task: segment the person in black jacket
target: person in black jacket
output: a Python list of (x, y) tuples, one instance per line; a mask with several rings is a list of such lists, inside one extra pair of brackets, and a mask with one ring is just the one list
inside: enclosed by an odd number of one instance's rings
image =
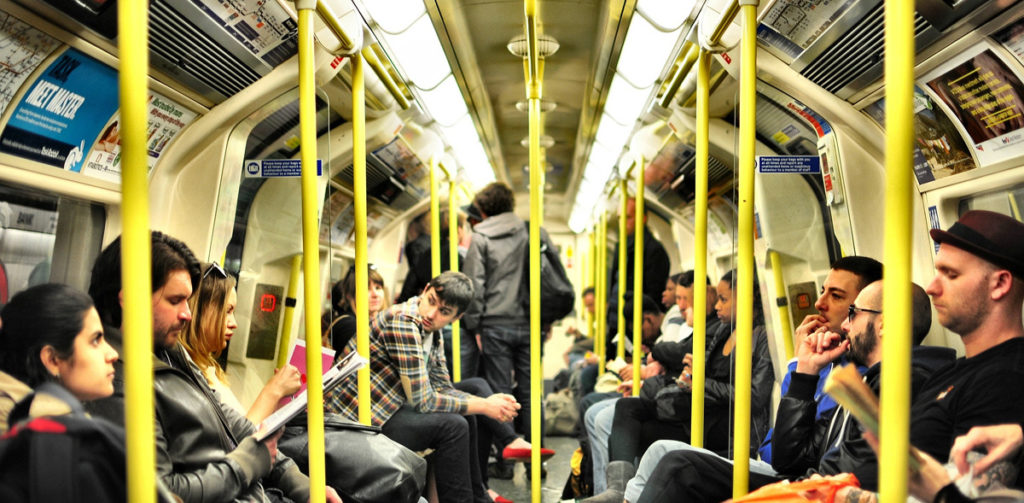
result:
[[(844, 353), (857, 364), (870, 367), (865, 379), (877, 391), (879, 380), (882, 328), (881, 302), (882, 282), (876, 281), (863, 289), (848, 309), (848, 317), (841, 325), (849, 337), (845, 338), (823, 326), (808, 335), (798, 349), (797, 368), (787, 393), (780, 402), (774, 431), (772, 464), (779, 474), (750, 472), (749, 485), (750, 490), (775, 482), (800, 476), (811, 470), (829, 475), (853, 470), (863, 484), (875, 485), (877, 463), (869, 445), (861, 437), (860, 428), (850, 414), (841, 408), (816, 420), (814, 394), (821, 369)], [(700, 451), (680, 450), (665, 456), (650, 477), (638, 502), (686, 501), (722, 501), (732, 494), (732, 463)], [(923, 363), (915, 361), (914, 382), (920, 385), (931, 369), (953, 360), (953, 351), (947, 348), (916, 348), (924, 358)], [(915, 345), (920, 343), (927, 334), (931, 323), (929, 298), (920, 287), (915, 287), (913, 336)]]

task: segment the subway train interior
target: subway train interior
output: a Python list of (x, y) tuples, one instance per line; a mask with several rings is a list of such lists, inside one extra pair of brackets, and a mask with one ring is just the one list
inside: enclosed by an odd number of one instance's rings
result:
[[(793, 352), (793, 328), (814, 310), (831, 263), (844, 256), (861, 255), (885, 261), (887, 225), (900, 224), (910, 280), (924, 287), (932, 280), (937, 247), (928, 230), (949, 227), (967, 210), (986, 209), (1022, 219), (1024, 188), (1024, 3), (1013, 0), (915, 0), (904, 88), (913, 88), (907, 163), (890, 164), (887, 94), (896, 74), (888, 78), (887, 8), (900, 2), (871, 0), (509, 0), (151, 0), (148, 9), (148, 54), (145, 146), (149, 227), (183, 240), (201, 261), (217, 261), (237, 280), (237, 329), (221, 361), (242, 404), (253, 400), (294, 343), (308, 338), (306, 316), (329, 309), (331, 289), (362, 256), (381, 274), (393, 302), (410, 268), (404, 245), (423, 232), (433, 210), (469, 206), (476, 192), (495, 180), (513, 188), (517, 216), (543, 226), (555, 244), (578, 299), (573, 313), (553, 325), (538, 362), (548, 382), (564, 367), (570, 328), (595, 333), (598, 324), (579, 300), (583, 289), (608, 280), (601, 271), (618, 267), (625, 197), (641, 199), (647, 227), (668, 253), (671, 273), (693, 269), (699, 260), (712, 282), (752, 259), (778, 387)], [(132, 216), (123, 204), (123, 126), (118, 76), (126, 66), (116, 17), (126, 0), (0, 0), (0, 305), (31, 285), (56, 281), (87, 290), (93, 262), (105, 246), (122, 233)], [(525, 501), (560, 501), (575, 441), (552, 440), (559, 450), (539, 486), (521, 470), (497, 492)], [(315, 134), (302, 142), (300, 78), (305, 70), (313, 79)], [(964, 351), (960, 337), (934, 322), (925, 343)], [(299, 19), (313, 4), (312, 52), (302, 58)], [(315, 183), (303, 188), (303, 148), (315, 143)], [(303, 240), (303, 197), (315, 204), (315, 240)], [(299, 263), (313, 256), (320, 277), (308, 278)], [(887, 205), (895, 190), (909, 210), (900, 214)], [(905, 191), (889, 183), (896, 168), (906, 177)], [(460, 246), (468, 246), (474, 234), (466, 223)], [(309, 300), (305, 283), (313, 282), (320, 296)]]

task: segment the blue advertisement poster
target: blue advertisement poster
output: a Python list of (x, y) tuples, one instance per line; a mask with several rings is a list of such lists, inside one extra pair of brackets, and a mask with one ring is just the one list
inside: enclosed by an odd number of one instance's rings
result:
[(110, 117), (116, 112), (118, 105), (118, 82), (115, 70), (73, 49), (68, 49), (54, 61), (32, 85), (19, 102), (0, 138), (0, 151), (50, 165), (77, 172), (81, 170), (86, 149), (91, 146)]

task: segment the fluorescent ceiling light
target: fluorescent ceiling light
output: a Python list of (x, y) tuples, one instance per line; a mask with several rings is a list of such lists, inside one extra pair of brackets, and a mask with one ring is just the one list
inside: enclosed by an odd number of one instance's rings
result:
[(364, 3), (374, 21), (383, 30), (393, 34), (401, 32), (410, 26), (414, 21), (425, 13), (425, 8), (422, 0), (391, 0), (385, 1), (371, 0)]
[(604, 113), (599, 124), (594, 140), (600, 143), (616, 156), (618, 155), (628, 139), (633, 127), (635, 119), (629, 122), (629, 126), (620, 124), (612, 117), (608, 113)]
[(697, 0), (668, 1), (666, 0), (640, 0), (637, 6), (637, 10), (641, 11), (647, 19), (665, 29), (674, 30), (680, 28), (683, 23), (691, 12)]
[(584, 171), (584, 180), (597, 184), (603, 187), (610, 177), (614, 169), (616, 163), (616, 159), (597, 159), (592, 156)]
[(662, 71), (668, 59), (674, 50), (679, 37), (679, 31), (662, 32), (655, 27), (642, 16), (633, 15), (631, 20), (617, 65), (617, 72), (625, 77), (637, 87), (644, 88), (651, 86)]
[(453, 75), (449, 74), (442, 82), (432, 89), (419, 91), (420, 97), (426, 108), (435, 121), (444, 126), (454, 125), (458, 120), (469, 113), (460, 89)]
[(630, 124), (639, 116), (651, 92), (651, 88), (636, 88), (618, 73), (616, 73), (610, 86), (604, 109), (605, 113), (610, 115), (618, 122), (622, 124)]
[(406, 79), (413, 84), (422, 89), (431, 89), (437, 86), (451, 71), (444, 52), (428, 16), (421, 16), (406, 30), (400, 33), (386, 35), (385, 40), (391, 50), (387, 52), (396, 59)]
[(453, 146), (463, 144), (467, 145), (473, 142), (480, 142), (473, 120), (467, 113), (466, 115), (450, 126), (443, 128), (445, 136), (448, 140), (448, 143)]

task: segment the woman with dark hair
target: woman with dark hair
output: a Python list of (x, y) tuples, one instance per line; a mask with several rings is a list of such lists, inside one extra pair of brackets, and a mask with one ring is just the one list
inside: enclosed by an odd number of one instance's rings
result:
[(293, 365), (286, 365), (275, 373), (263, 388), (251, 406), (247, 409), (241, 404), (228, 385), (227, 376), (217, 360), (238, 326), (234, 314), (237, 303), (235, 281), (216, 263), (203, 264), (201, 280), (188, 302), (193, 317), (183, 327), (180, 341), (191, 359), (212, 389), (216, 390), (220, 401), (245, 415), (254, 425), (258, 425), (268, 416), (275, 411), (281, 399), (298, 391), (301, 387), (300, 372)]
[[(348, 342), (356, 334), (355, 301), (355, 267), (351, 266), (344, 279), (334, 284), (331, 291), (331, 309), (324, 313), (321, 320), (322, 334), (322, 345), (341, 353)], [(369, 292), (368, 301), (370, 317), (389, 307), (388, 296), (383, 277), (372, 263), (368, 265), (368, 273)]]
[(16, 295), (0, 312), (3, 322), (0, 334), (0, 369), (33, 388), (45, 382), (58, 382), (80, 401), (89, 401), (113, 395), (114, 366), (119, 354), (105, 341), (102, 323), (90, 297), (84, 293), (69, 286), (60, 284), (45, 284), (30, 288)]

